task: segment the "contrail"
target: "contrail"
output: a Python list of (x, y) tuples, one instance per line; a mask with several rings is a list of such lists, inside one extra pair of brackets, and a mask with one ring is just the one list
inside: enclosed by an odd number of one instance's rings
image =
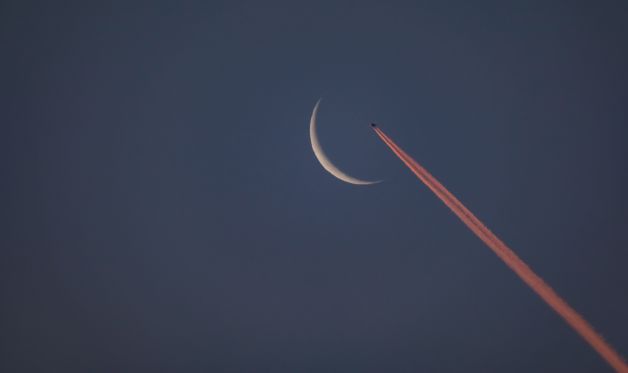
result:
[(386, 144), (426, 186), (434, 192), (462, 221), (469, 228), (531, 288), (553, 309), (586, 341), (618, 372), (628, 373), (628, 366), (620, 356), (593, 328), (589, 323), (568, 304), (540, 277), (494, 234), (450, 192), (424, 168), (408, 155), (400, 148), (374, 124), (371, 125), (377, 134)]

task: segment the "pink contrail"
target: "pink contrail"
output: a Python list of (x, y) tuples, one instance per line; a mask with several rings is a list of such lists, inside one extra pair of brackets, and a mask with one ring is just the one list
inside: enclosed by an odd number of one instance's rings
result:
[(553, 309), (587, 342), (618, 372), (628, 373), (628, 366), (615, 350), (595, 331), (591, 325), (570, 306), (540, 277), (476, 217), (452, 194), (424, 168), (409, 156), (376, 126), (372, 125), (376, 133), (397, 156), (409, 167), (411, 171), (449, 207), (462, 221), (469, 228), (531, 288)]

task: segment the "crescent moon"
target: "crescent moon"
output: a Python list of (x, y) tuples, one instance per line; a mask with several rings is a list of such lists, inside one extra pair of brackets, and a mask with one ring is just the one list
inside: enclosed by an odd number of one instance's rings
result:
[(336, 167), (327, 156), (323, 150), (319, 142), (316, 130), (317, 126), (317, 114), (320, 102), (319, 98), (313, 110), (310, 121), (310, 138), (313, 151), (316, 157), (325, 170), (326, 170), (337, 178), (345, 182), (356, 185), (368, 185), (381, 182), (382, 181), (368, 181), (355, 178), (347, 174)]

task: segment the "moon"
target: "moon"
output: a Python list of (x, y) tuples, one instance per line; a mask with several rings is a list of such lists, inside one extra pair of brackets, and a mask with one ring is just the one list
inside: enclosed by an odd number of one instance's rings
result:
[(356, 185), (369, 185), (379, 183), (381, 181), (370, 181), (358, 179), (347, 174), (336, 167), (327, 156), (323, 150), (319, 142), (316, 130), (317, 128), (317, 114), (319, 106), (321, 100), (319, 98), (313, 110), (310, 121), (310, 138), (313, 151), (316, 157), (325, 170), (326, 170), (337, 178), (345, 182)]

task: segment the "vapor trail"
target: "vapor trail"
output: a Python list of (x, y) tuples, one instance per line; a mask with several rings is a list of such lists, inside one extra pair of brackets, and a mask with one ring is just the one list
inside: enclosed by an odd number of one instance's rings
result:
[(618, 372), (628, 373), (628, 366), (615, 350), (595, 331), (591, 325), (570, 306), (540, 277), (505, 244), (496, 236), (453, 195), (424, 168), (409, 156), (376, 126), (372, 125), (376, 133), (397, 156), (409, 167), (411, 171), (449, 207), (462, 221), (469, 228), (531, 288), (575, 330), (586, 341)]

